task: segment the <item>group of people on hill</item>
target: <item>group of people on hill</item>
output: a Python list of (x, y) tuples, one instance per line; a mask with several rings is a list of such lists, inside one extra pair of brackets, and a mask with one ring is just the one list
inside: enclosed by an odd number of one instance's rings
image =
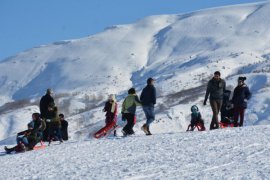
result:
[[(221, 110), (221, 121), (226, 116), (228, 111), (230, 111), (234, 127), (243, 127), (245, 109), (247, 108), (247, 102), (251, 97), (251, 93), (248, 87), (245, 83), (246, 77), (238, 77), (238, 83), (233, 92), (232, 100), (228, 99), (230, 98), (230, 91), (226, 89), (226, 82), (221, 77), (221, 73), (218, 71), (216, 71), (212, 79), (208, 82), (204, 100), (203, 105), (206, 105), (209, 97), (210, 101), (210, 105), (212, 110), (212, 119), (210, 125), (210, 130), (216, 129), (220, 128), (220, 124), (218, 116)], [(141, 128), (145, 133), (147, 135), (151, 135), (150, 128), (149, 130), (150, 125), (155, 119), (154, 105), (156, 104), (156, 90), (154, 86), (154, 82), (155, 82), (153, 78), (149, 78), (147, 81), (147, 85), (142, 91), (139, 99), (134, 88), (130, 88), (128, 91), (128, 96), (124, 99), (121, 112), (122, 116), (122, 120), (127, 122), (122, 130), (123, 136), (134, 134), (133, 128), (136, 121), (136, 107), (141, 105), (146, 117), (146, 122)], [(106, 113), (106, 127), (113, 123), (113, 127), (116, 125), (117, 105), (115, 95), (110, 95), (108, 100), (105, 105), (104, 110)], [(198, 123), (200, 125), (199, 130), (205, 130), (204, 121), (198, 107), (194, 104), (191, 108), (191, 121), (188, 130), (193, 131)]]
[[(229, 118), (232, 118), (232, 122), (234, 127), (242, 127), (244, 120), (244, 114), (247, 107), (247, 102), (251, 97), (251, 93), (248, 87), (245, 83), (246, 77), (238, 77), (238, 83), (233, 92), (232, 100), (230, 97), (231, 90), (226, 90), (226, 82), (221, 77), (221, 73), (218, 71), (216, 71), (212, 79), (208, 82), (205, 96), (204, 100), (203, 105), (206, 105), (209, 95), (210, 97), (210, 105), (213, 113), (212, 118), (210, 125), (210, 130), (217, 129), (220, 127), (220, 124), (218, 116), (221, 110), (221, 121), (230, 120)], [(203, 121), (199, 112), (198, 108), (193, 109), (191, 108), (192, 113), (191, 126), (191, 130), (194, 130), (195, 125), (198, 123), (205, 129), (204, 125), (204, 121)]]
[(58, 108), (55, 106), (54, 99), (52, 96), (53, 93), (51, 89), (47, 89), (46, 94), (41, 98), (40, 103), (40, 113), (33, 113), (31, 122), (27, 124), (27, 130), (18, 133), (16, 139), (18, 144), (14, 147), (10, 148), (5, 147), (6, 153), (10, 153), (14, 151), (18, 152), (22, 152), (28, 150), (32, 150), (36, 144), (42, 141), (48, 141), (50, 145), (52, 141), (58, 140), (61, 144), (64, 140), (68, 140), (68, 122), (64, 118), (64, 114), (58, 114)]
[[(135, 88), (130, 88), (128, 91), (128, 95), (124, 100), (122, 104), (121, 115), (122, 113), (122, 119), (123, 121), (127, 121), (126, 125), (123, 127), (122, 132), (124, 136), (135, 134), (133, 128), (136, 122), (136, 110), (137, 106), (142, 106), (144, 112), (146, 117), (146, 122), (141, 128), (145, 133), (147, 135), (153, 135), (150, 131), (150, 124), (155, 120), (155, 116), (154, 107), (156, 103), (156, 90), (154, 85), (154, 81), (155, 82), (153, 78), (148, 78), (147, 80), (147, 84), (142, 91), (140, 98), (137, 96)], [(105, 104), (103, 111), (106, 112), (106, 121), (105, 119), (106, 124), (104, 128), (100, 129), (106, 129), (106, 127), (112, 127), (116, 125), (117, 119), (117, 104), (116, 100), (115, 95), (110, 95), (108, 100)]]
[[(50, 145), (52, 140), (59, 140), (61, 143), (64, 140), (68, 140), (68, 134), (67, 132), (68, 122), (64, 120), (64, 114), (58, 114), (58, 109), (52, 96), (52, 89), (47, 89), (46, 95), (43, 96), (40, 101), (40, 113), (32, 113), (32, 120), (28, 125), (28, 129), (17, 134), (17, 146), (10, 148), (5, 147), (5, 150), (9, 153), (16, 150), (18, 152), (26, 150), (31, 150), (39, 141), (48, 141)], [(226, 88), (226, 82), (222, 79), (219, 71), (216, 71), (213, 78), (208, 82), (204, 101), (202, 105), (206, 105), (209, 97), (213, 115), (210, 126), (210, 130), (217, 129), (221, 126), (220, 125), (218, 118), (219, 113), (223, 107), (227, 108), (228, 102), (230, 105), (230, 109), (232, 113), (234, 127), (243, 126), (245, 109), (247, 108), (247, 102), (251, 97), (251, 93), (248, 87), (245, 83), (246, 77), (238, 77), (238, 84), (234, 90), (232, 99), (230, 101)], [(140, 98), (137, 96), (135, 88), (130, 88), (128, 91), (128, 96), (123, 100), (121, 113), (123, 121), (127, 121), (126, 125), (123, 127), (122, 132), (124, 136), (135, 134), (133, 128), (136, 122), (136, 107), (141, 105), (145, 115), (146, 121), (141, 128), (145, 133), (147, 135), (153, 135), (150, 131), (150, 125), (155, 119), (154, 107), (156, 103), (156, 89), (154, 85), (155, 81), (152, 77), (147, 79), (147, 84), (143, 89), (141, 93)], [(117, 122), (117, 104), (115, 95), (110, 95), (107, 102), (106, 102), (103, 110), (106, 114), (105, 127), (115, 127)], [(197, 106), (195, 105), (191, 107), (191, 119), (190, 130), (194, 130), (195, 127), (199, 122), (201, 130), (205, 130), (204, 122)], [(240, 121), (238, 120), (240, 116)]]

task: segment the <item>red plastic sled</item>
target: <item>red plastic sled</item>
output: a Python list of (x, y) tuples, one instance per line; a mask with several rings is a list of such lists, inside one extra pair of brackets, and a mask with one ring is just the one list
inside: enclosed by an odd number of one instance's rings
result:
[(107, 133), (109, 133), (114, 130), (117, 126), (115, 121), (111, 123), (112, 124), (106, 125), (106, 126), (102, 128), (94, 134), (94, 137), (98, 139), (102, 137), (107, 135)]
[(35, 145), (33, 149), (36, 150), (45, 148), (46, 146), (43, 141), (40, 141), (40, 145)]
[(192, 130), (191, 125), (190, 123), (186, 131), (193, 131), (197, 128), (198, 131), (205, 131), (206, 130), (204, 126), (200, 123), (197, 123)]

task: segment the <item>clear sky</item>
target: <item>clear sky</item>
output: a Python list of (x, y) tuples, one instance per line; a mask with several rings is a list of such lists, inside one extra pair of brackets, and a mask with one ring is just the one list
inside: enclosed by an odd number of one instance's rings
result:
[(24, 50), (40, 45), (49, 43), (61, 40), (81, 38), (90, 35), (103, 31), (106, 27), (119, 24), (133, 23), (139, 19), (150, 15), (169, 14), (178, 14), (213, 7), (243, 3), (258, 2), (263, 0), (0, 0), (0, 60), (13, 55)]

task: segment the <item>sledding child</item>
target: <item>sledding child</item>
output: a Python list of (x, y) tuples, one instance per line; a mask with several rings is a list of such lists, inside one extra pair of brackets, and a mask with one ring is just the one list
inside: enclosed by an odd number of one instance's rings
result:
[(205, 129), (204, 122), (199, 111), (198, 107), (195, 105), (194, 104), (191, 108), (191, 118), (190, 125), (188, 127), (187, 131), (194, 131), (195, 127), (197, 127), (199, 131), (204, 131)]
[[(96, 138), (99, 138), (106, 135), (106, 133), (117, 126), (116, 124), (117, 122), (117, 105), (116, 98), (114, 94), (111, 94), (106, 102), (104, 107), (103, 112), (106, 112), (105, 117), (106, 115), (105, 124), (106, 124), (105, 127), (104, 127), (94, 134), (95, 139)], [(116, 137), (116, 130), (114, 130), (114, 134)]]
[(37, 143), (43, 138), (41, 137), (39, 137), (43, 130), (42, 121), (40, 118), (40, 114), (38, 113), (33, 113), (32, 116), (32, 121), (28, 125), (28, 129), (17, 134), (17, 144), (15, 147), (9, 148), (6, 147), (4, 148), (7, 153), (10, 153), (14, 151), (17, 152), (23, 152), (28, 150), (32, 150)]

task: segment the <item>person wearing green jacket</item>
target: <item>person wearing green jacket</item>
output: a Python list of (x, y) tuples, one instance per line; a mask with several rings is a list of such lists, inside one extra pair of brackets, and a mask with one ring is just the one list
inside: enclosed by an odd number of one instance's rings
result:
[(130, 135), (134, 134), (133, 127), (135, 123), (136, 120), (135, 119), (136, 108), (137, 106), (141, 106), (141, 103), (138, 97), (134, 88), (132, 88), (128, 90), (128, 95), (125, 99), (122, 105), (122, 112), (121, 110), (122, 116), (122, 120), (127, 120), (127, 124), (126, 125), (123, 129), (122, 131), (124, 136), (126, 135)]

